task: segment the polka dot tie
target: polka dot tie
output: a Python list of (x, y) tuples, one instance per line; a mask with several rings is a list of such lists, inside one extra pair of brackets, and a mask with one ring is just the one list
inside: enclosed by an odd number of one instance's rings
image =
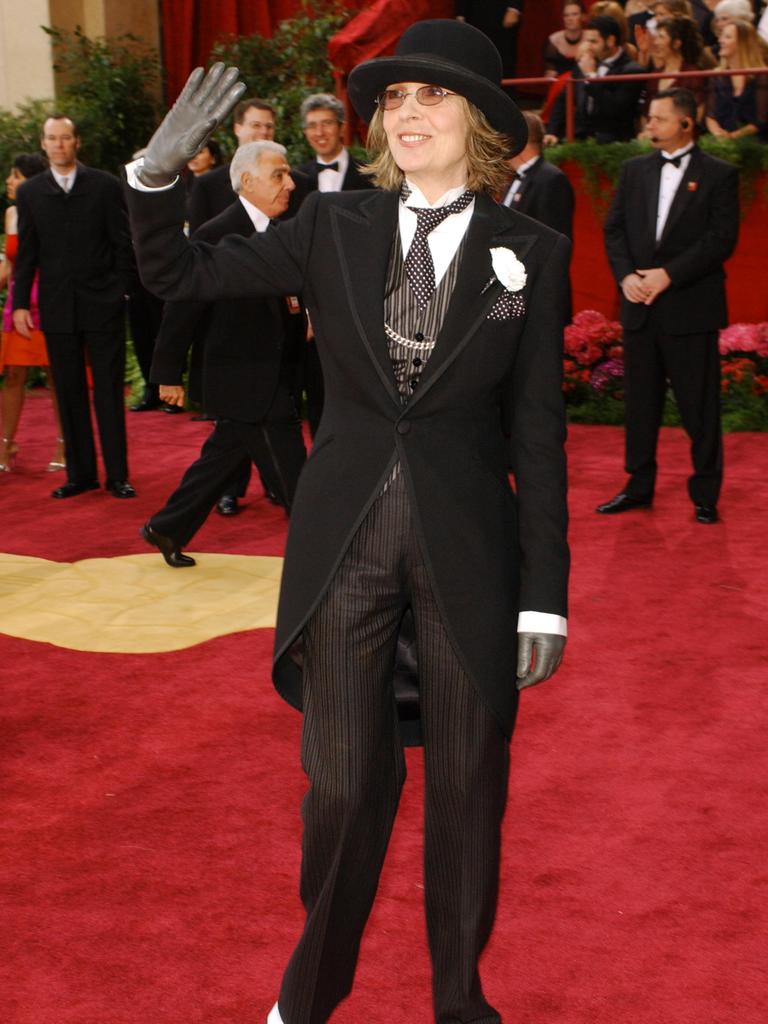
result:
[[(443, 207), (435, 208), (408, 207), (417, 215), (417, 229), (405, 260), (405, 266), (409, 284), (420, 308), (425, 307), (433, 295), (435, 288), (435, 277), (434, 264), (428, 242), (428, 234), (449, 216), (464, 211), (474, 198), (474, 192), (467, 191), (457, 199)], [(409, 192), (404, 191), (402, 195), (403, 201), (408, 197)]]

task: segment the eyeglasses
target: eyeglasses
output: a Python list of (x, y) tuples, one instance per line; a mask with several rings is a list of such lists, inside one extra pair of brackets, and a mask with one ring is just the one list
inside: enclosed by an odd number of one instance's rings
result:
[(378, 106), (383, 110), (393, 110), (402, 106), (406, 97), (414, 95), (418, 103), (422, 105), (431, 106), (440, 104), (445, 97), (458, 95), (440, 87), (429, 85), (425, 85), (412, 92), (407, 93), (400, 90), (392, 89), (385, 90), (376, 99)]
[(312, 132), (320, 130), (330, 129), (339, 123), (337, 119), (330, 119), (330, 118), (307, 123), (303, 126), (306, 132)]

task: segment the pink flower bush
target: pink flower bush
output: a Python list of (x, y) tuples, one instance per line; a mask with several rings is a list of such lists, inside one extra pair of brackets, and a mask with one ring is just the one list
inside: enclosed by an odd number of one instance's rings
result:
[(731, 325), (719, 332), (719, 349), (721, 356), (727, 356), (733, 353), (753, 353), (759, 358), (768, 358), (768, 322), (756, 323), (758, 324), (739, 323)]
[[(601, 409), (610, 413), (609, 403), (623, 400), (624, 367), (621, 325), (594, 310), (583, 310), (576, 315), (564, 334), (564, 390), (567, 401), (572, 408), (593, 410), (588, 415), (602, 415)], [(768, 322), (752, 324), (738, 323), (723, 329), (719, 336), (719, 350), (721, 358), (721, 392), (724, 413), (735, 416), (739, 423), (749, 423), (748, 429), (766, 429), (768, 414), (764, 407), (768, 397)], [(731, 429), (746, 429), (739, 426)]]
[(565, 351), (564, 370), (565, 380), (564, 389), (572, 400), (585, 400), (591, 392), (602, 395), (608, 392), (615, 393), (623, 382), (623, 364), (622, 329), (620, 323), (611, 320), (595, 310), (584, 310), (576, 314), (572, 323), (565, 329), (564, 344)]
[(622, 329), (620, 323), (608, 320), (603, 314), (593, 310), (584, 310), (576, 314), (572, 322), (565, 330), (565, 353), (579, 365), (591, 368), (604, 359), (621, 357), (620, 345), (622, 338)]

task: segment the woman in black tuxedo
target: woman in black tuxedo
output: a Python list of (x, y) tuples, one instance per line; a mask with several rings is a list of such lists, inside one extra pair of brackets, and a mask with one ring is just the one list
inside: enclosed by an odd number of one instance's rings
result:
[[(437, 20), (411, 25), (392, 56), (364, 63), (351, 73), (348, 91), (358, 113), (369, 120), (374, 190), (310, 195), (295, 219), (257, 237), (225, 239), (215, 247), (188, 243), (182, 232), (183, 190), (172, 176), (239, 96), (236, 69), (195, 73), (140, 162), (128, 169), (134, 233), (144, 280), (168, 300), (302, 293), (314, 327), (326, 382), (325, 407), (313, 450), (299, 481), (288, 539), (278, 618), (274, 676), (281, 694), (305, 712), (302, 757), (311, 785), (303, 805), (304, 833), (301, 893), (308, 916), (287, 970), (269, 1024), (319, 1024), (350, 991), (360, 940), (373, 900), (405, 772), (391, 680), (398, 627), (408, 607), (415, 621), (426, 776), (425, 884), (436, 1021), (499, 1024), (501, 1016), (484, 999), (477, 964), (491, 930), (496, 904), (501, 821), (505, 804), (509, 746), (520, 689), (548, 678), (559, 665), (564, 647), (567, 571), (562, 349), (569, 243), (564, 237), (495, 203), (490, 195), (505, 181), (505, 158), (523, 148), (528, 133), (519, 110), (500, 87), (501, 60), (486, 36), (462, 22)], [(501, 408), (509, 405), (515, 490), (510, 487)]]

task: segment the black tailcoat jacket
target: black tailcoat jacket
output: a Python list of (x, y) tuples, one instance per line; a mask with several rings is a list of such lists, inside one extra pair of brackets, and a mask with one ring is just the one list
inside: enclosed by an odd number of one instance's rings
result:
[(71, 334), (80, 331), (101, 331), (114, 328), (124, 314), (125, 296), (134, 285), (136, 273), (122, 188), (118, 179), (104, 172), (78, 163), (75, 181), (69, 193), (62, 191), (49, 170), (26, 181), (19, 188), (16, 199), (19, 216), (19, 251), (14, 270), (14, 308), (28, 309), (35, 271), (39, 269), (39, 306), (42, 330), (47, 333)]
[[(463, 262), (442, 329), (415, 394), (404, 406), (396, 389), (384, 329), (384, 291), (389, 259), (398, 224), (398, 195), (383, 191), (311, 193), (294, 219), (251, 239), (227, 238), (214, 247), (187, 241), (183, 234), (184, 192), (179, 184), (169, 192), (128, 191), (141, 275), (147, 287), (168, 301), (301, 293), (315, 330), (326, 386), (324, 411), (311, 455), (302, 473), (292, 511), (278, 611), (274, 675), (279, 692), (294, 706), (301, 707), (301, 672), (290, 656), (291, 647), (322, 597), (351, 540), (399, 459), (407, 481), (418, 534), (442, 617), (459, 659), (503, 729), (511, 732), (516, 704), (517, 615), (520, 609), (565, 615), (568, 569), (564, 404), (561, 389), (564, 312), (570, 244), (565, 238), (479, 194), (465, 240)], [(525, 312), (504, 321), (488, 316), (503, 290), (492, 270), (490, 248), (511, 248), (526, 267)], [(500, 412), (503, 399), (510, 403), (515, 494), (508, 479), (509, 454)]]
[(617, 282), (639, 269), (663, 267), (671, 277), (671, 286), (659, 295), (651, 307), (629, 302), (622, 296), (621, 319), (625, 328), (635, 330), (643, 329), (652, 309), (655, 327), (666, 334), (697, 334), (715, 331), (728, 324), (723, 262), (731, 255), (737, 241), (739, 225), (738, 172), (733, 165), (704, 153), (695, 146), (685, 173), (674, 196), (661, 237), (657, 243), (656, 230), (662, 159), (658, 153), (631, 159), (624, 164), (618, 189), (605, 224), (606, 252)]
[[(290, 314), (285, 297), (272, 298), (230, 298), (212, 303), (199, 301), (166, 303), (152, 362), (151, 381), (158, 384), (181, 384), (189, 347), (196, 336), (203, 341), (203, 405), (209, 415), (253, 423), (263, 419), (271, 406), (284, 365), (300, 361), (307, 323), (302, 311)], [(229, 234), (248, 237), (254, 233), (253, 223), (240, 201), (236, 200), (222, 213), (201, 227), (193, 239), (214, 244)]]

